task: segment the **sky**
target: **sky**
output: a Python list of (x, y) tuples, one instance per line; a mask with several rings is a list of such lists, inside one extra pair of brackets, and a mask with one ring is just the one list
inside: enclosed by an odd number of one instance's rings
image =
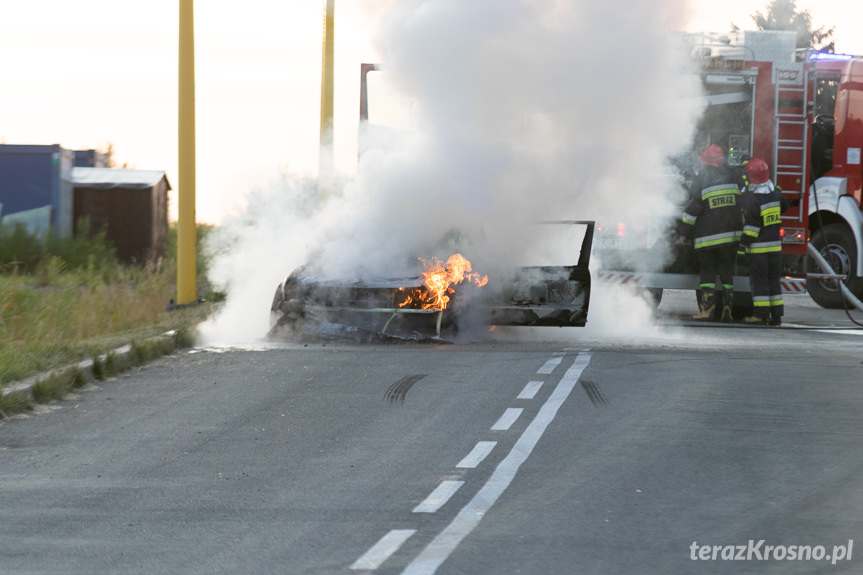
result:
[[(107, 0), (31, 0), (0, 4), (0, 144), (60, 144), (69, 149), (113, 148), (115, 162), (132, 168), (165, 171), (172, 186), (171, 217), (176, 218), (177, 160), (177, 0), (151, 0), (145, 4)], [(318, 165), (321, 41), (323, 0), (200, 0), (195, 3), (197, 138), (197, 220), (216, 224), (246, 208), (248, 195), (271, 186), (274, 181), (297, 175), (314, 176)], [(337, 171), (348, 176), (356, 173), (359, 64), (381, 59), (380, 32), (388, 9), (399, 3), (388, 0), (336, 0), (335, 137)], [(693, 31), (726, 31), (732, 22), (744, 29), (752, 28), (750, 14), (766, 5), (744, 0), (676, 2), (662, 21), (671, 28)], [(797, 0), (798, 8), (811, 11), (815, 26), (835, 26), (836, 51), (863, 54), (863, 5), (853, 0)]]

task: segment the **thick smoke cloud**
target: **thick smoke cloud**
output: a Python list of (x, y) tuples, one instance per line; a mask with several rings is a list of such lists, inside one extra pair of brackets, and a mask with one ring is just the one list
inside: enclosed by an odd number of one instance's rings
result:
[(395, 80), (416, 103), (417, 130), (422, 136), (421, 161), (427, 173), (435, 178), (435, 204), (449, 209), (441, 217), (459, 216), (485, 225), (495, 243), (507, 243), (514, 223), (551, 218), (638, 220), (671, 212), (677, 182), (663, 174), (666, 157), (688, 143), (693, 111), (678, 105), (682, 97), (692, 96), (693, 87), (680, 72), (662, 32), (669, 7), (651, 0), (620, 2), (529, 2), (522, 0), (492, 0), (465, 2), (451, 0), (400, 2), (386, 22), (380, 48)]
[[(391, 134), (385, 142), (365, 143), (356, 178), (338, 184), (329, 199), (320, 205), (299, 208), (284, 204), (316, 196), (312, 183), (285, 179), (275, 189), (253, 195), (239, 228), (225, 225), (231, 247), (214, 263), (213, 281), (229, 286), (229, 301), (223, 316), (207, 328), (212, 337), (227, 332), (227, 316), (245, 317), (248, 330), (264, 335), (267, 321), (249, 322), (254, 313), (264, 316), (274, 287), (292, 267), (313, 260), (327, 275), (393, 274), (410, 267), (418, 257), (446, 257), (459, 248), (478, 268), (506, 266), (511, 260), (530, 261), (531, 252), (543, 250), (532, 234), (522, 232), (524, 222), (552, 219), (639, 221), (670, 216), (680, 195), (680, 181), (666, 166), (666, 158), (688, 145), (696, 111), (678, 103), (697, 94), (697, 88), (684, 76), (663, 32), (683, 24), (668, 17), (683, 12), (684, 2), (648, 0), (576, 1), (502, 0), (407, 0), (376, 7), (383, 20), (377, 44), (384, 67), (401, 96), (413, 102), (410, 127)], [(649, 316), (639, 299), (637, 317)]]

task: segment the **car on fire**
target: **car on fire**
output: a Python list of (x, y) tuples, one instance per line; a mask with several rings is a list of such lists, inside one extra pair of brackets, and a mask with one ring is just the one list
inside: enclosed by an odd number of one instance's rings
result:
[(584, 230), (579, 251), (568, 265), (517, 266), (490, 271), (485, 276), (473, 271), (471, 263), (460, 254), (454, 254), (445, 261), (417, 259), (417, 270), (394, 277), (327, 277), (313, 263), (298, 268), (277, 286), (271, 306), (271, 337), (294, 338), (351, 336), (368, 339), (448, 340), (463, 330), (477, 326), (584, 326), (587, 321), (591, 286), (589, 266), (594, 230), (593, 221), (554, 221), (542, 223), (548, 225), (582, 226)]

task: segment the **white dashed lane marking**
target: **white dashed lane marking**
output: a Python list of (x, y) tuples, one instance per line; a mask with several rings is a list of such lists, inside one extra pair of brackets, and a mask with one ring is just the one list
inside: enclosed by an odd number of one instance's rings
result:
[(545, 363), (537, 372), (539, 374), (547, 375), (552, 373), (557, 366), (562, 362), (563, 356), (556, 356), (547, 360)]
[(353, 570), (375, 570), (392, 555), (409, 538), (416, 533), (416, 529), (402, 529), (400, 530), (392, 530), (384, 536), (362, 556), (349, 567)]
[(522, 391), (517, 397), (517, 399), (533, 399), (543, 384), (543, 381), (529, 381), (525, 387)]
[(445, 480), (421, 503), (413, 509), (413, 513), (436, 513), (462, 486), (465, 481)]
[(508, 430), (519, 417), (524, 410), (521, 408), (508, 408), (499, 419), (491, 428), (492, 431), (504, 431)]
[[(511, 483), (521, 465), (525, 462), (590, 362), (590, 354), (585, 350), (578, 354), (573, 364), (564, 374), (548, 398), (509, 452), (497, 466), (488, 480), (460, 511), (448, 526), (433, 539), (402, 573), (406, 575), (432, 575), (460, 543), (477, 525)], [(362, 556), (349, 567), (353, 570), (375, 570), (394, 554), (418, 530), (414, 529), (393, 529), (385, 535)], [(413, 509), (413, 513), (436, 513), (464, 485), (464, 481), (445, 480), (422, 502)], [(457, 468), (475, 468), (488, 456), (497, 445), (497, 441), (479, 441), (470, 452), (457, 464)], [(523, 412), (523, 408), (508, 408), (495, 424), (491, 427), (492, 431), (507, 431)], [(517, 398), (522, 399), (533, 399), (543, 384), (543, 381), (529, 381)], [(561, 354), (548, 359), (537, 373), (547, 375), (553, 372), (563, 359)]]
[(432, 575), (468, 534), (469, 535), (511, 483), (521, 465), (525, 462), (564, 402), (570, 394), (590, 360), (590, 354), (582, 353), (577, 356), (574, 363), (564, 375), (554, 390), (508, 454), (499, 464), (489, 479), (460, 511), (452, 522), (428, 544), (420, 554), (402, 571), (403, 575)]
[(471, 452), (460, 461), (456, 466), (458, 468), (476, 468), (491, 452), (498, 442), (494, 441), (479, 441), (474, 447)]

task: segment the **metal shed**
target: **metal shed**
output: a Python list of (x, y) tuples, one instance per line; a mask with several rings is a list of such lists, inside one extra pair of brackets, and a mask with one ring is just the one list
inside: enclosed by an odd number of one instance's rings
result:
[(74, 188), (74, 210), (75, 234), (81, 218), (89, 218), (91, 232), (106, 230), (106, 237), (114, 246), (120, 259), (132, 263), (143, 263), (153, 260), (163, 254), (167, 241), (168, 219), (168, 192), (171, 188), (164, 171), (74, 167), (71, 172), (71, 178)]

